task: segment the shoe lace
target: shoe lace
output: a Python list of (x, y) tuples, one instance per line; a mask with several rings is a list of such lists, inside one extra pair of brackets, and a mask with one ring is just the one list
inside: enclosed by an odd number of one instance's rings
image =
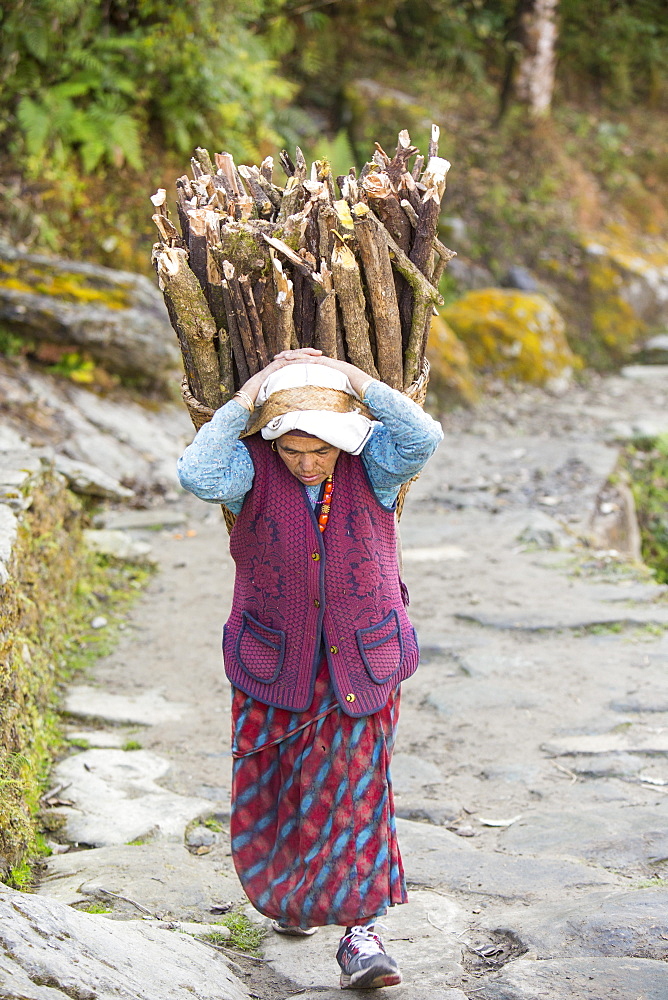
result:
[(382, 924), (377, 923), (370, 925), (356, 925), (352, 927), (348, 936), (350, 945), (354, 947), (357, 953), (361, 957), (366, 957), (374, 955), (384, 950), (379, 936), (375, 932), (375, 927), (379, 926), (386, 927)]

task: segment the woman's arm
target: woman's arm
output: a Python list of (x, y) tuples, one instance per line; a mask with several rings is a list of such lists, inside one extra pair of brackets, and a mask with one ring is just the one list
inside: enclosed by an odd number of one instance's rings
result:
[(441, 426), (419, 406), (403, 394), (379, 381), (375, 380), (369, 383), (364, 394), (364, 403), (381, 425), (376, 427), (362, 454), (369, 478), (379, 500), (389, 507), (394, 501), (401, 485), (419, 474), (443, 438)]
[(236, 514), (240, 511), (245, 495), (252, 486), (254, 470), (251, 458), (247, 448), (239, 438), (246, 426), (250, 410), (233, 398), (215, 412), (211, 420), (202, 427), (177, 463), (177, 474), (183, 488), (205, 501), (213, 503), (223, 503)]
[(177, 474), (183, 488), (205, 501), (213, 503), (224, 503), (235, 515), (240, 512), (246, 494), (252, 486), (254, 475), (253, 463), (247, 448), (239, 439), (245, 428), (260, 387), (271, 373), (292, 362), (310, 360), (322, 352), (309, 348), (279, 354), (268, 366), (249, 379), (235, 396), (215, 412), (211, 420), (202, 427), (177, 463)]

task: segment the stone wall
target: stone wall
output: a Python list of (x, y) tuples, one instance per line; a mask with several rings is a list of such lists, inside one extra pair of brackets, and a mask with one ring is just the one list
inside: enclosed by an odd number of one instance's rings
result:
[(32, 818), (39, 804), (40, 787), (54, 739), (53, 697), (58, 675), (70, 605), (88, 559), (82, 541), (83, 512), (79, 500), (71, 493), (63, 476), (31, 449), (0, 452), (0, 879), (5, 879), (32, 854), (36, 845)]

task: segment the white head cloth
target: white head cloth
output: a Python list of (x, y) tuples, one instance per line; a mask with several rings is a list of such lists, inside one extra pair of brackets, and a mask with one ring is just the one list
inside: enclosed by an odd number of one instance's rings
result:
[[(270, 420), (260, 431), (264, 439), (273, 440), (295, 430), (310, 434), (342, 450), (357, 456), (362, 450), (370, 437), (376, 422), (354, 409), (347, 412), (316, 410), (291, 411)], [(336, 369), (316, 363), (305, 363), (286, 366), (271, 374), (262, 385), (257, 396), (256, 405), (261, 406), (270, 395), (277, 391), (308, 386), (328, 388), (346, 392), (355, 398), (359, 399), (346, 376)]]

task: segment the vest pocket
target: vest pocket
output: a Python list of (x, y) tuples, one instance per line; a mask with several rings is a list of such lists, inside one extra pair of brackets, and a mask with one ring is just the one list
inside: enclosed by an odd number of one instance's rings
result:
[(397, 611), (393, 610), (379, 623), (356, 631), (357, 645), (366, 670), (373, 681), (380, 684), (385, 683), (400, 669), (404, 658), (404, 647)]
[(264, 625), (244, 611), (242, 615), (242, 625), (236, 644), (236, 658), (239, 665), (250, 678), (270, 685), (276, 680), (283, 666), (286, 640), (284, 632)]

